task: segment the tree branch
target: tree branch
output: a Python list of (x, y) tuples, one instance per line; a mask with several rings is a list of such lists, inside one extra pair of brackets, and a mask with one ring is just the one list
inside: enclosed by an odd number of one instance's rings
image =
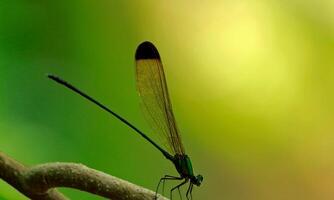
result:
[[(69, 199), (53, 188), (60, 187), (65, 187), (74, 188), (111, 199), (124, 200), (141, 200), (154, 199), (155, 192), (149, 190), (113, 176), (104, 173), (87, 167), (81, 164), (69, 163), (51, 163), (39, 165), (29, 168), (26, 167), (1, 152), (0, 153), (0, 178), (5, 181), (20, 192), (31, 199), (42, 200), (65, 200)], [(158, 200), (165, 200), (167, 199), (158, 194)]]

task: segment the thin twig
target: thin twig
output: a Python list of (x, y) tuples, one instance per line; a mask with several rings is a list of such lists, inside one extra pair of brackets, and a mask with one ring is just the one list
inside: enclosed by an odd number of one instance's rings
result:
[[(155, 192), (110, 175), (104, 173), (87, 167), (81, 164), (69, 163), (51, 163), (39, 165), (29, 168), (26, 167), (4, 154), (0, 152), (0, 178), (2, 179), (26, 196), (32, 199), (41, 200), (66, 200), (68, 199), (54, 188), (63, 187), (73, 188), (111, 199), (124, 200), (145, 200), (154, 199)], [(167, 199), (159, 195), (158, 196), (158, 200), (165, 200)]]

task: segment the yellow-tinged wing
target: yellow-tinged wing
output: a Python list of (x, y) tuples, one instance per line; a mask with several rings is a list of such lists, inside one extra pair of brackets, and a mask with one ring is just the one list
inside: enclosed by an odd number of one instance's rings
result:
[(178, 131), (169, 96), (164, 71), (160, 56), (155, 46), (150, 42), (143, 42), (137, 48), (135, 57), (136, 61), (136, 75), (137, 89), (141, 98), (141, 102), (146, 117), (152, 127), (154, 132), (159, 135), (164, 144), (168, 149), (169, 152), (173, 152), (174, 154), (185, 154), (184, 148)]

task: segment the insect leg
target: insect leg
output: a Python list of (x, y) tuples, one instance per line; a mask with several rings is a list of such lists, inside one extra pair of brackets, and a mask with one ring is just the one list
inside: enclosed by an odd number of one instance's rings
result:
[[(179, 189), (180, 187), (188, 182), (188, 179), (185, 179), (183, 182), (171, 189), (170, 194), (170, 199), (172, 200), (172, 194), (175, 189)], [(182, 199), (181, 193), (180, 195), (181, 199)]]
[[(191, 182), (190, 184), (186, 194), (187, 200), (192, 200), (193, 198), (192, 197), (192, 193), (193, 185)], [(190, 199), (189, 197), (190, 194)]]
[(193, 185), (191, 185), (190, 194), (191, 200), (193, 199), (192, 195)]
[[(189, 194), (191, 195), (192, 187), (193, 189), (193, 185), (194, 184), (190, 183), (188, 188), (187, 191), (186, 196), (188, 200), (189, 200)], [(191, 198), (190, 199), (192, 199), (192, 195)]]
[(182, 200), (182, 195), (180, 191), (179, 186), (178, 189), (179, 195), (181, 199)]
[(162, 194), (164, 195), (165, 181), (168, 180), (181, 180), (184, 178), (174, 176), (166, 175), (165, 175), (163, 180), (162, 181), (162, 185), (163, 189), (162, 190)]
[(181, 180), (184, 178), (174, 176), (166, 175), (165, 176), (161, 178), (157, 186), (155, 194), (155, 200), (157, 199), (158, 190), (161, 182), (163, 182), (163, 191), (164, 189), (165, 180)]

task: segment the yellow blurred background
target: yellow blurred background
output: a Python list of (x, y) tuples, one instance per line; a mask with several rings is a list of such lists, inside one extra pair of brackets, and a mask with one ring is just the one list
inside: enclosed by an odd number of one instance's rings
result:
[[(175, 114), (187, 153), (191, 157), (195, 172), (204, 175), (203, 185), (194, 188), (194, 199), (255, 200), (330, 200), (334, 198), (334, 32), (334, 1), (297, 0), (291, 1), (266, 0), (214, 1), (155, 1), (151, 0), (51, 1), (2, 0), (0, 7), (0, 150), (20, 161), (30, 166), (42, 163), (59, 161), (68, 162), (78, 162), (154, 190), (160, 177), (166, 174), (177, 175), (176, 170), (158, 151), (123, 124), (71, 92), (47, 80), (45, 73), (57, 74), (101, 101), (126, 118), (145, 132), (151, 132), (141, 113), (135, 88), (134, 53), (138, 43), (147, 40), (152, 41), (159, 49), (164, 65)], [(0, 199), (26, 199), (4, 182), (0, 180)], [(72, 199), (102, 199), (95, 196), (70, 189), (60, 190)]]

